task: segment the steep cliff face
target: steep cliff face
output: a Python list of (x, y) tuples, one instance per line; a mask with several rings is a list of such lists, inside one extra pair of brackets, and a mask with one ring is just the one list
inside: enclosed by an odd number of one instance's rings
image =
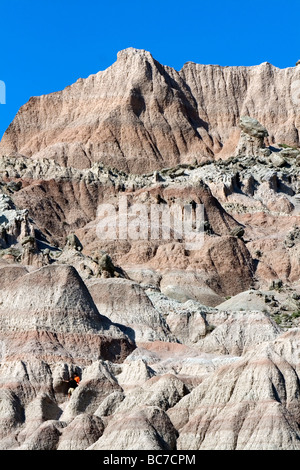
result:
[(122, 170), (139, 173), (180, 163), (187, 163), (232, 155), (239, 136), (238, 122), (241, 115), (247, 114), (259, 120), (269, 130), (269, 143), (284, 142), (294, 146), (299, 144), (300, 117), (299, 112), (300, 67), (279, 69), (267, 63), (251, 67), (225, 67), (187, 63), (180, 72), (160, 64), (146, 51), (130, 48), (119, 52), (116, 62), (106, 70), (79, 81), (59, 92), (32, 98), (21, 108), (4, 135), (0, 145), (0, 153), (5, 154), (16, 152), (35, 158), (45, 157), (55, 159), (59, 164), (83, 168), (90, 167), (93, 162), (99, 161)]
[(239, 133), (237, 129), (239, 118), (244, 115), (251, 116), (255, 118), (267, 128), (269, 133), (269, 144), (285, 142), (291, 145), (299, 145), (299, 132), (300, 122), (299, 111), (300, 101), (299, 97), (300, 89), (300, 67), (281, 69), (277, 68), (266, 62), (259, 65), (250, 67), (221, 67), (217, 65), (202, 65), (191, 63), (186, 64), (179, 73), (189, 87), (197, 103), (199, 116), (207, 125), (209, 133), (215, 144), (213, 151), (217, 153), (219, 143), (225, 147), (225, 154), (230, 153), (231, 149), (235, 147)]

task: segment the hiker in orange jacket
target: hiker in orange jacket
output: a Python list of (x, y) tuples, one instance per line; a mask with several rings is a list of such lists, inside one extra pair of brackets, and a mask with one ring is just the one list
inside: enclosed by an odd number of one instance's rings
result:
[(76, 374), (73, 374), (71, 379), (64, 382), (68, 382), (69, 387), (68, 388), (68, 398), (69, 400), (71, 396), (74, 391), (77, 387), (80, 381), (80, 377)]

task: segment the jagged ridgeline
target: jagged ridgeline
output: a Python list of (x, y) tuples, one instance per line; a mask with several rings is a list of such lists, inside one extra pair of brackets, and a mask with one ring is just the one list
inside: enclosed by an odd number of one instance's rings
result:
[[(154, 450), (163, 451), (218, 449), (300, 450), (300, 431), (300, 233), (299, 66), (281, 70), (267, 63), (251, 67), (226, 67), (188, 63), (178, 72), (157, 62), (148, 52), (130, 48), (119, 53), (115, 64), (56, 93), (32, 98), (21, 108), (0, 142), (0, 448), (26, 450)], [(181, 230), (186, 213), (191, 215), (190, 233), (202, 232), (201, 243), (190, 246)], [(75, 373), (80, 377), (79, 386), (70, 381)], [(152, 213), (159, 214), (153, 227)]]

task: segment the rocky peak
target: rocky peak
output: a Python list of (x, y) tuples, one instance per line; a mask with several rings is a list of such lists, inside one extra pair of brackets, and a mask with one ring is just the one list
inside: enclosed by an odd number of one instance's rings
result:
[(132, 48), (134, 47), (129, 47), (118, 52), (117, 55), (117, 60), (126, 60), (129, 58), (131, 59), (136, 58), (149, 60), (153, 61), (153, 57), (150, 52), (142, 49)]

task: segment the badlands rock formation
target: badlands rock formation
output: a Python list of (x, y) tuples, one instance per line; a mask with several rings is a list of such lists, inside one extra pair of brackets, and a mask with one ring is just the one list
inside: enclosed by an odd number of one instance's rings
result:
[(39, 97), (33, 97), (22, 107), (4, 135), (0, 147), (0, 154), (6, 155), (17, 152), (35, 159), (50, 158), (62, 165), (84, 169), (99, 161), (122, 170), (143, 174), (145, 168), (152, 170), (182, 163), (202, 162), (217, 156), (233, 154), (239, 136), (238, 119), (245, 114), (257, 119), (269, 130), (268, 142), (299, 145), (299, 98), (297, 93), (300, 77), (299, 66), (281, 70), (267, 63), (251, 67), (221, 67), (217, 65), (201, 65), (189, 62), (178, 72), (170, 67), (161, 65), (146, 51), (130, 48), (119, 52), (116, 63), (107, 69), (80, 80), (61, 91)]
[(206, 380), (185, 397), (168, 412), (172, 422), (179, 431), (179, 437), (177, 441), (178, 449), (221, 449), (225, 450), (240, 449), (279, 450), (277, 449), (299, 450), (299, 398), (298, 394), (299, 346), (299, 328), (280, 336), (276, 339), (249, 351), (244, 357), (230, 365), (220, 368), (211, 381), (211, 377)]
[[(79, 81), (61, 92), (30, 99), (20, 110), (0, 142), (0, 449), (30, 450), (156, 450), (255, 449), (300, 450), (300, 363), (300, 197), (299, 100), (300, 67), (280, 70), (267, 63), (252, 67), (223, 67), (188, 63), (178, 72), (155, 61), (149, 52), (130, 49), (118, 53), (118, 61), (106, 70)], [(194, 249), (178, 228), (185, 214), (195, 214), (189, 231), (196, 234), (198, 207), (203, 207), (201, 243)], [(166, 219), (140, 219), (141, 213), (174, 211), (188, 206), (190, 212), (181, 212), (165, 239)], [(75, 371), (80, 377), (80, 383), (68, 400), (68, 381)], [(100, 231), (105, 203), (106, 231)], [(156, 238), (152, 236), (151, 225), (161, 230)], [(124, 225), (122, 200), (128, 216)]]

